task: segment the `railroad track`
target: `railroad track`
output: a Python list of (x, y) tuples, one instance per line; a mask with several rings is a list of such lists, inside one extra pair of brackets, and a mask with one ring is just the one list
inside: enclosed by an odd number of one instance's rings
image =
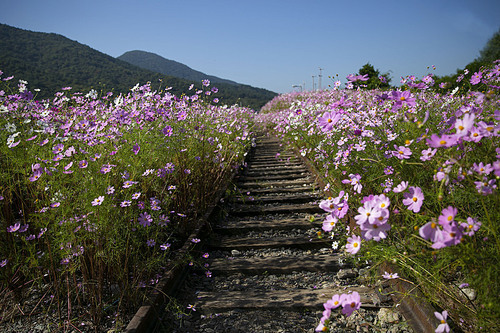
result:
[(347, 318), (338, 311), (332, 313), (334, 332), (376, 332), (375, 325), (383, 331), (410, 332), (399, 314), (391, 310), (392, 301), (377, 289), (362, 283), (368, 269), (352, 265), (341, 249), (332, 249), (332, 240), (327, 237), (320, 239), (317, 234), (324, 213), (317, 204), (323, 197), (311, 174), (299, 159), (291, 153), (283, 151), (276, 138), (261, 136), (245, 170), (236, 177), (234, 193), (225, 205), (225, 217), (214, 226), (210, 238), (204, 241), (203, 251), (195, 254), (197, 263), (186, 276), (184, 284), (166, 310), (167, 316), (156, 325), (155, 332), (313, 332), (322, 315), (323, 304), (335, 294), (357, 291), (361, 297), (362, 306), (359, 312)]

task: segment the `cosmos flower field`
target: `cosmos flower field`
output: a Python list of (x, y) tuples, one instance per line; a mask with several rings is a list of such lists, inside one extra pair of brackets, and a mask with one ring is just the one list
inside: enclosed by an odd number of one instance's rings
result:
[[(500, 107), (499, 103), (500, 67), (498, 62), (476, 73), (463, 73), (461, 87), (445, 92), (435, 89), (432, 76), (405, 78), (400, 87), (383, 91), (354, 88), (351, 82), (366, 80), (361, 76), (350, 75), (345, 90), (338, 83), (330, 90), (283, 94), (270, 101), (259, 113), (239, 106), (219, 106), (215, 97), (218, 91), (206, 81), (190, 95), (176, 96), (166, 91), (152, 91), (149, 85), (133, 87), (127, 95), (95, 92), (80, 93), (64, 87), (53, 99), (37, 101), (24, 81), (0, 76), (0, 295), (5, 299), (15, 299), (17, 289), (39, 290), (45, 311), (56, 312), (66, 324), (77, 320), (81, 313), (72, 313), (71, 305), (84, 304), (90, 317), (97, 325), (105, 312), (117, 317), (131, 304), (140, 304), (143, 291), (155, 286), (167, 261), (182, 244), (213, 199), (215, 192), (227, 183), (230, 176), (242, 163), (251, 143), (255, 122), (264, 127), (311, 162), (327, 184), (324, 199), (318, 204), (325, 212), (320, 237), (332, 237), (332, 246), (348, 253), (353, 261), (371, 262), (373, 279), (404, 279), (419, 287), (438, 311), (435, 315), (440, 323), (435, 332), (444, 332), (455, 326), (465, 331), (491, 331), (500, 316), (500, 225), (498, 185), (500, 177)], [(340, 311), (349, 316), (360, 307), (359, 294), (346, 292), (327, 301), (317, 331), (328, 330), (330, 311)], [(377, 268), (388, 263), (398, 271), (380, 273)], [(465, 292), (468, 288), (477, 294), (469, 300)], [(0, 317), (6, 317), (7, 308), (0, 308)]]
[[(216, 191), (228, 182), (229, 177), (242, 162), (250, 146), (253, 110), (236, 106), (218, 106), (216, 97), (217, 89), (204, 80), (200, 90), (190, 87), (191, 95), (175, 96), (166, 91), (152, 92), (149, 85), (133, 87), (127, 95), (99, 94), (94, 90), (85, 95), (64, 87), (52, 100), (37, 101), (27, 89), (26, 82), (0, 76), (0, 219), (0, 294), (7, 299), (20, 289), (41, 290), (40, 304), (69, 323), (82, 313), (71, 313), (71, 306), (84, 305), (96, 325), (105, 313), (118, 317), (123, 308), (140, 304), (143, 291), (153, 288), (161, 277), (162, 270), (174, 251), (181, 246), (195, 226), (197, 220), (213, 202)], [(8, 309), (2, 308), (0, 317), (7, 319)], [(67, 309), (59, 309), (59, 304), (66, 304)]]
[[(500, 174), (500, 109), (499, 96), (500, 66), (497, 62), (475, 73), (463, 72), (461, 86), (444, 93), (438, 93), (431, 74), (417, 80), (414, 76), (403, 78), (399, 88), (385, 91), (354, 89), (352, 82), (365, 79), (352, 75), (346, 89), (338, 89), (339, 83), (331, 90), (284, 94), (277, 97), (264, 106), (256, 120), (312, 163), (326, 183), (325, 198), (319, 205), (325, 212), (322, 229), (323, 237), (333, 237), (333, 248), (342, 247), (354, 260), (372, 262), (373, 275), (380, 277), (377, 267), (388, 262), (423, 292), (425, 296), (439, 311), (435, 315), (440, 323), (435, 332), (444, 332), (450, 329), (449, 319), (464, 332), (489, 331), (498, 324), (500, 316), (500, 208), (498, 185)], [(347, 292), (333, 297), (328, 303), (316, 331), (327, 331), (330, 313), (338, 308), (348, 316), (360, 306), (358, 294)], [(397, 272), (384, 272), (382, 279), (401, 278)], [(477, 295), (467, 297), (466, 291), (474, 290)]]

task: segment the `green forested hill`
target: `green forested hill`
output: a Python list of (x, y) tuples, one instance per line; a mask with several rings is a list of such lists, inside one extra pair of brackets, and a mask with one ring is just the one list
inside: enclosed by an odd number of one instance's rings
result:
[(118, 57), (118, 59), (125, 61), (131, 64), (145, 69), (163, 74), (198, 82), (208, 78), (214, 84), (225, 83), (234, 85), (238, 85), (238, 83), (207, 74), (194, 70), (183, 64), (160, 56), (154, 53), (136, 50), (132, 51), (129, 51)]
[[(107, 55), (58, 34), (34, 32), (16, 28), (0, 23), (0, 70), (4, 72), (3, 77), (14, 75), (16, 79), (22, 79), (28, 81), (30, 90), (40, 88), (37, 98), (46, 98), (51, 97), (63, 87), (72, 86), (74, 91), (88, 92), (91, 88), (105, 92), (110, 91), (125, 93), (138, 83), (143, 84), (150, 81), (154, 89), (172, 87), (171, 92), (178, 95), (188, 92), (188, 88), (192, 82), (201, 87), (201, 82), (195, 82), (146, 70)], [(218, 97), (221, 104), (232, 104), (236, 103), (258, 109), (277, 94), (266, 90), (243, 85), (217, 84), (219, 90)]]

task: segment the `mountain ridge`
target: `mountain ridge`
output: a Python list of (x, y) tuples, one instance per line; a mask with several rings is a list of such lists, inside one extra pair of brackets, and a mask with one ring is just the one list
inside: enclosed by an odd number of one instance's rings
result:
[[(102, 92), (127, 93), (138, 83), (142, 85), (150, 81), (153, 90), (159, 90), (171, 87), (170, 92), (178, 96), (183, 94), (190, 95), (189, 87), (192, 83), (201, 88), (201, 81), (196, 82), (162, 74), (135, 66), (125, 61), (113, 57), (59, 34), (29, 31), (13, 27), (0, 23), (0, 70), (4, 72), (3, 77), (14, 76), (16, 80), (20, 79), (28, 81), (28, 89), (40, 88), (40, 92), (36, 93), (36, 99), (50, 98), (63, 87), (71, 86), (75, 92), (84, 92), (94, 89)], [(250, 107), (257, 110), (278, 94), (267, 90), (239, 84), (217, 83), (219, 104), (237, 104)]]
[(128, 51), (116, 58), (125, 61), (131, 64), (145, 69), (163, 74), (185, 79), (199, 82), (200, 81), (206, 79), (213, 83), (225, 83), (233, 85), (241, 85), (239, 83), (212, 75), (208, 75), (200, 71), (195, 70), (184, 64), (176, 61), (168, 59), (154, 53), (141, 50), (135, 50), (131, 51)]

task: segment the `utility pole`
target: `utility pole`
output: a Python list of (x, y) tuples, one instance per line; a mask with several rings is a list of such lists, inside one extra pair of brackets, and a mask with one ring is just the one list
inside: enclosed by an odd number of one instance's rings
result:
[(315, 89), (315, 84), (314, 80), (315, 76), (313, 74), (312, 79), (312, 83), (313, 81), (312, 87), (313, 92)]
[(322, 89), (321, 85), (322, 83), (321, 79), (322, 81), (322, 76), (321, 71), (323, 70), (320, 66), (319, 71), (320, 71), (319, 73), (319, 77), (318, 82), (319, 80), (318, 86), (318, 90), (321, 90)]

